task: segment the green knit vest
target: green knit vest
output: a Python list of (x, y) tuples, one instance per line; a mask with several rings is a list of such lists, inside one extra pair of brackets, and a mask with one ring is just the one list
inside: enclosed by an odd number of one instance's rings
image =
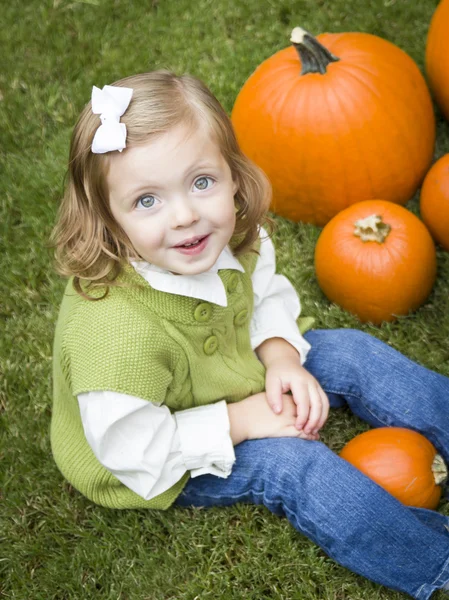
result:
[(93, 302), (83, 298), (73, 289), (73, 281), (69, 280), (60, 309), (55, 333), (53, 371), (54, 396), (51, 429), (52, 451), (58, 467), (67, 480), (84, 495), (99, 505), (115, 508), (142, 508), (167, 509), (181, 492), (189, 477), (188, 473), (170, 489), (149, 501), (145, 500), (123, 484), (97, 461), (84, 435), (77, 398), (80, 393), (107, 390), (131, 395), (159, 404), (163, 403), (173, 412), (223, 400), (234, 402), (265, 389), (265, 369), (251, 348), (249, 328), (253, 304), (251, 276), (258, 258), (256, 253), (249, 253), (239, 258), (245, 272), (228, 269), (218, 272), (227, 292), (228, 306), (224, 307), (200, 300), (154, 290), (129, 264), (124, 267), (118, 279), (126, 287), (111, 287), (106, 298)]

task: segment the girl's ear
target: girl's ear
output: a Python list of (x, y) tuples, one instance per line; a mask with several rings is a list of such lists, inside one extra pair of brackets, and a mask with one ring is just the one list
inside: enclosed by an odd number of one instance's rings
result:
[(234, 197), (237, 192), (239, 188), (239, 186), (238, 182), (234, 180), (233, 183), (233, 193)]

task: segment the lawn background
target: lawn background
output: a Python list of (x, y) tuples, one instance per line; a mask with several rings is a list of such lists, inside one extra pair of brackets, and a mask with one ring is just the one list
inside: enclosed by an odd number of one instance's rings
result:
[[(351, 573), (337, 565), (284, 521), (257, 507), (239, 506), (224, 510), (114, 511), (94, 506), (63, 481), (52, 460), (49, 439), (51, 408), (51, 357), (53, 332), (64, 283), (53, 271), (51, 252), (46, 246), (62, 191), (70, 134), (78, 113), (89, 99), (92, 85), (102, 86), (127, 75), (160, 67), (201, 76), (229, 112), (240, 88), (258, 64), (288, 43), (291, 27), (299, 25), (316, 34), (321, 32), (364, 31), (382, 36), (408, 52), (424, 72), (425, 38), (437, 0), (215, 0), (156, 0), (146, 2), (127, 0), (12, 0), (1, 5), (0, 136), (0, 406), (1, 413), (0, 598), (41, 600), (83, 598), (134, 600), (255, 599), (321, 600), (406, 598)], [(279, 271), (287, 275), (300, 292), (304, 314), (316, 316), (318, 328), (356, 327), (375, 335), (420, 363), (449, 376), (449, 254), (438, 251), (438, 280), (428, 301), (417, 313), (381, 327), (360, 324), (356, 319), (328, 302), (318, 287), (313, 268), (313, 252), (320, 228), (279, 219), (274, 242), (279, 249)], [(333, 413), (322, 437), (337, 452), (347, 440), (367, 427), (343, 409)], [(435, 159), (449, 150), (449, 127), (437, 110), (438, 136)], [(418, 194), (407, 206), (418, 215)], [(449, 515), (447, 502), (439, 510)]]

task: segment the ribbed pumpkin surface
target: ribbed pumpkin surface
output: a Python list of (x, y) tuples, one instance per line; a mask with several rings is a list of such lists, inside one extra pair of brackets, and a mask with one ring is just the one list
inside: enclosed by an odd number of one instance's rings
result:
[(391, 43), (373, 35), (362, 33), (344, 33), (318, 35), (317, 40), (341, 60), (328, 65), (326, 74), (311, 73), (300, 76), (301, 62), (294, 46), (280, 51), (261, 64), (246, 82), (236, 100), (231, 116), (242, 150), (265, 171), (272, 182), (274, 194), (273, 208), (275, 212), (290, 219), (323, 225), (338, 212), (355, 202), (373, 198), (381, 198), (404, 205), (413, 195), (431, 164), (435, 138), (435, 120), (429, 91), (417, 66), (409, 56)]

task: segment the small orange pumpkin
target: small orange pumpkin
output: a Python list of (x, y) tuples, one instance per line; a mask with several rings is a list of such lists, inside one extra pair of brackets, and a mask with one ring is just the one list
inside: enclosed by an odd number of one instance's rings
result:
[(445, 117), (449, 120), (449, 38), (448, 34), (449, 12), (449, 0), (442, 0), (435, 11), (430, 24), (426, 46), (426, 55), (425, 59), (426, 67), (426, 71), (430, 86), (438, 104)]
[(431, 236), (424, 224), (412, 213), (402, 206), (382, 200), (369, 200), (354, 204), (336, 215), (323, 229), (315, 247), (315, 267), (318, 283), (328, 299), (357, 316), (361, 321), (379, 324), (383, 321), (392, 321), (399, 315), (406, 315), (424, 303), (431, 291), (436, 277), (436, 250)]
[(232, 119), (238, 140), (244, 153), (265, 171), (273, 186), (273, 211), (295, 221), (309, 222), (322, 226), (341, 210), (360, 200), (380, 198), (404, 205), (417, 190), (432, 162), (435, 138), (435, 116), (429, 90), (415, 62), (397, 46), (379, 37), (365, 33), (322, 34), (316, 38), (296, 27), (292, 34), (293, 46), (279, 51), (261, 64), (242, 87), (232, 111)]
[(442, 493), (441, 484), (447, 479), (447, 469), (443, 460), (434, 447), (423, 435), (409, 429), (394, 427), (385, 427), (367, 431), (353, 438), (341, 451), (340, 456), (349, 462), (381, 486), (405, 505), (433, 509), (437, 507)]
[(432, 167), (426, 176), (421, 190), (420, 201), (420, 210), (421, 216), (435, 240), (447, 251), (449, 251), (449, 154), (446, 154), (437, 161)]

